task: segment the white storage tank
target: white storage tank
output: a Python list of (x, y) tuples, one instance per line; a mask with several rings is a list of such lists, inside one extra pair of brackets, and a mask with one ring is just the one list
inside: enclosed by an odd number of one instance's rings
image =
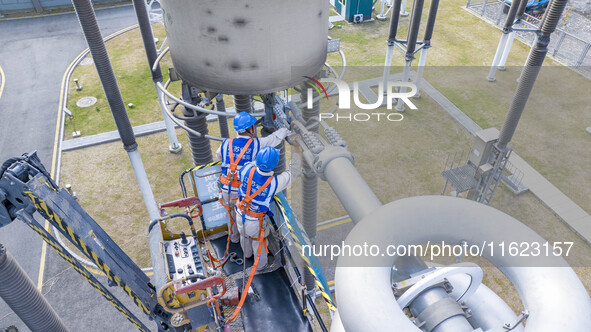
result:
[(273, 92), (297, 85), (306, 79), (302, 76), (313, 76), (319, 72), (326, 60), (328, 29), (329, 1), (321, 0), (161, 0), (165, 25), (173, 64), (180, 77), (193, 86), (209, 91), (228, 94), (246, 94), (251, 95)]

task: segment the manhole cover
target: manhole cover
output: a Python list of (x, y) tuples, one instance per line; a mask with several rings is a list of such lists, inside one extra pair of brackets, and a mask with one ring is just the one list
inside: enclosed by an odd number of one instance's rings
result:
[(83, 59), (80, 63), (80, 65), (85, 66), (93, 64), (93, 59), (89, 57), (87, 57)]
[(76, 103), (77, 106), (82, 108), (87, 107), (89, 107), (93, 105), (97, 102), (97, 98), (90, 96), (88, 97), (84, 97), (78, 100)]

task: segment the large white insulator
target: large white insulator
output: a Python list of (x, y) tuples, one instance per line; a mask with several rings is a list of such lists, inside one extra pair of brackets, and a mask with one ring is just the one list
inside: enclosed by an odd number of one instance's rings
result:
[(164, 13), (164, 21), (173, 64), (181, 78), (193, 86), (209, 91), (230, 94), (244, 94), (249, 95), (273, 92), (297, 85), (306, 79), (302, 76), (313, 76), (319, 72), (326, 60), (328, 29), (329, 2), (316, 0), (292, 0), (284, 1), (262, 0), (160, 0)]

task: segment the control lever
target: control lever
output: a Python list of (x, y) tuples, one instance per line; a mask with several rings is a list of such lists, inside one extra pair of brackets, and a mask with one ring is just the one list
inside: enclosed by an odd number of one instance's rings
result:
[(181, 239), (181, 244), (186, 245), (188, 244), (188, 241), (184, 232), (182, 232), (180, 233)]

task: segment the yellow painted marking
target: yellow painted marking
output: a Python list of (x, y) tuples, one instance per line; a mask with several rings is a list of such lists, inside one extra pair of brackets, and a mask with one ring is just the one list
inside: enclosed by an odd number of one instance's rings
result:
[(352, 222), (353, 221), (349, 218), (347, 219), (346, 219), (335, 222), (321, 226), (316, 229), (319, 231), (324, 230), (337, 226)]

